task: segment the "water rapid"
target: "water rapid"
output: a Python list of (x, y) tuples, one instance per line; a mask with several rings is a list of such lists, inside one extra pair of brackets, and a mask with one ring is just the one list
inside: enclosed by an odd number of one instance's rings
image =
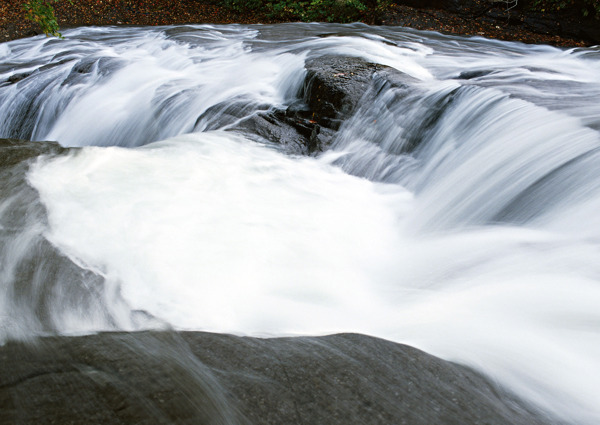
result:
[[(0, 44), (0, 137), (55, 141), (72, 149), (67, 154), (42, 156), (22, 173), (28, 184), (1, 174), (0, 229), (4, 243), (0, 250), (0, 338), (24, 338), (45, 332), (80, 333), (119, 329), (132, 330), (158, 326), (264, 336), (359, 332), (413, 345), (439, 356), (475, 367), (550, 413), (572, 424), (600, 423), (600, 125), (600, 51), (594, 48), (569, 50), (366, 25), (288, 24), (272, 26), (199, 26), (138, 28), (82, 28), (65, 31), (65, 41), (39, 37)], [(415, 81), (409, 89), (383, 85), (340, 128), (329, 150), (309, 156), (291, 155), (274, 141), (240, 130), (239, 123), (251, 115), (296, 104), (306, 74), (305, 61), (333, 55), (356, 57), (397, 69)], [(55, 266), (51, 274), (42, 265), (50, 255)], [(28, 274), (14, 272), (26, 261)], [(26, 295), (14, 288), (31, 285)]]

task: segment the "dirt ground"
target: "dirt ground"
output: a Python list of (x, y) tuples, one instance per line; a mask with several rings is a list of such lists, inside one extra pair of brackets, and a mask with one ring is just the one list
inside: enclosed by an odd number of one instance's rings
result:
[[(77, 26), (100, 25), (156, 25), (202, 23), (226, 24), (231, 23), (270, 23), (275, 22), (260, 14), (242, 14), (232, 12), (212, 0), (73, 0), (73, 5), (64, 0), (55, 5), (57, 19), (62, 29)], [(550, 44), (567, 47), (590, 45), (585, 41), (552, 34), (552, 30), (542, 33), (529, 31), (513, 19), (491, 19), (487, 16), (468, 16), (437, 9), (423, 9), (394, 4), (374, 22), (368, 22), (373, 18), (366, 18), (367, 23), (407, 26), (417, 29), (437, 31), (447, 33), (469, 35), (480, 35), (485, 37), (534, 43)], [(40, 30), (36, 25), (26, 20), (22, 7), (23, 0), (2, 0), (0, 7), (0, 42), (39, 34)]]

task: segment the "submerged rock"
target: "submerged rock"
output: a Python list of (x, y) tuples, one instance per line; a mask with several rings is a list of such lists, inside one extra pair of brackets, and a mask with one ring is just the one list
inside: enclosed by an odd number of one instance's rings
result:
[(28, 343), (10, 342), (0, 348), (0, 424), (38, 424), (42, 423), (81, 424), (320, 424), (336, 425), (367, 424), (489, 424), (549, 424), (549, 420), (471, 369), (445, 361), (410, 347), (363, 335), (343, 334), (329, 336), (264, 339), (197, 332), (143, 332), (139, 333), (109, 333), (79, 337), (47, 337)]

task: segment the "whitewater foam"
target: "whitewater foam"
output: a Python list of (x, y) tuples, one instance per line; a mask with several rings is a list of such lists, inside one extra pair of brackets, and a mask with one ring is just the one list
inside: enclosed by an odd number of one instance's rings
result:
[[(503, 384), (569, 422), (594, 424), (600, 421), (598, 402), (600, 375), (600, 276), (599, 193), (600, 61), (594, 51), (568, 50), (363, 25), (294, 24), (283, 26), (201, 26), (142, 29), (78, 29), (65, 31), (68, 40), (59, 44), (41, 38), (8, 44), (13, 68), (0, 70), (2, 82), (23, 72), (20, 82), (0, 86), (0, 135), (57, 139), (65, 145), (130, 146), (134, 149), (88, 146), (68, 155), (38, 162), (28, 176), (49, 214), (44, 236), (76, 263), (104, 277), (107, 287), (120, 292), (124, 317), (132, 310), (145, 310), (177, 328), (265, 335), (316, 334), (344, 331), (361, 332), (411, 344), (484, 371)], [(286, 156), (268, 141), (260, 145), (229, 129), (240, 118), (293, 103), (304, 76), (304, 60), (334, 53), (352, 55), (392, 66), (417, 78), (411, 97), (394, 96), (389, 86), (342, 128), (332, 151), (314, 158)], [(207, 113), (232, 104), (230, 115)]]

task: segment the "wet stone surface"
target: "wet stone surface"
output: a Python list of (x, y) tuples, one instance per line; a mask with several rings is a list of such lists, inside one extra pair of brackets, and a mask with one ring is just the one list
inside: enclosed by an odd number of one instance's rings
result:
[(371, 424), (516, 424), (531, 425), (552, 423), (481, 375), (467, 368), (442, 360), (410, 347), (359, 334), (341, 334), (323, 337), (261, 339), (209, 333), (144, 332), (140, 333), (110, 333), (80, 337), (48, 337), (26, 343), (10, 342), (0, 348), (0, 424), (37, 424), (42, 423), (85, 424), (328, 424), (332, 425)]

